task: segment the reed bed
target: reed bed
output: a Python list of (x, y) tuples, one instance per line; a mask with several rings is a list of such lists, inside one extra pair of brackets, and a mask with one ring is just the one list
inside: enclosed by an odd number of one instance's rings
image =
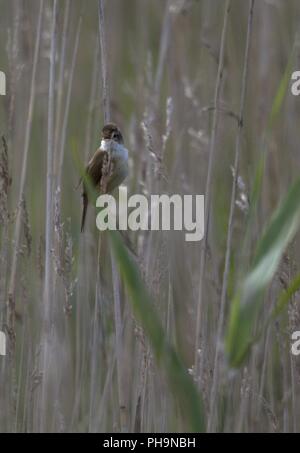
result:
[[(299, 68), (299, 2), (295, 0), (163, 0), (40, 0), (38, 9), (36, 0), (0, 0), (0, 68), (7, 76), (7, 93), (0, 98), (0, 330), (6, 334), (7, 354), (0, 357), (0, 432), (296, 432), (300, 431), (300, 359), (291, 353), (291, 334), (300, 329), (299, 288), (299, 227), (300, 193), (298, 139), (299, 100), (290, 93), (290, 73)], [(126, 184), (129, 194), (205, 194), (205, 236), (201, 242), (187, 242), (182, 231), (128, 231), (125, 237), (117, 232), (98, 233), (95, 223), (96, 210), (90, 205), (87, 230), (80, 234), (81, 194), (77, 187), (84, 165), (99, 145), (102, 124), (111, 120), (120, 125), (130, 156), (130, 169)]]

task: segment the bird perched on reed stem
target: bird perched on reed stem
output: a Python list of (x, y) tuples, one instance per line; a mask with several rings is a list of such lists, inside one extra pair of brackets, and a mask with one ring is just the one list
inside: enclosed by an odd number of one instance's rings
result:
[[(89, 179), (92, 185), (102, 193), (110, 193), (122, 183), (128, 174), (128, 150), (124, 147), (123, 137), (118, 127), (112, 123), (107, 123), (102, 130), (101, 144), (99, 148), (95, 153), (89, 162), (85, 170), (85, 174)], [(81, 232), (83, 232), (86, 218), (88, 203), (88, 192), (86, 183), (83, 179), (83, 191), (82, 195), (83, 199), (83, 206), (81, 226)]]

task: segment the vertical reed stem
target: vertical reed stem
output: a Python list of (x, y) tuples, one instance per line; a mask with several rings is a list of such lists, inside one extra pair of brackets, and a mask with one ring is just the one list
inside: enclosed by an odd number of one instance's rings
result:
[(42, 21), (44, 5), (44, 0), (41, 0), (40, 5), (38, 19), (33, 62), (31, 79), (29, 103), (25, 133), (25, 138), (22, 163), (18, 201), (17, 215), (15, 224), (13, 248), (11, 269), (8, 294), (7, 321), (9, 328), (14, 330), (14, 318), (15, 316), (13, 307), (15, 303), (14, 298), (15, 300), (16, 281), (19, 252), (21, 232), (22, 222), (22, 211), (21, 206), (24, 195), (27, 171), (27, 167), (31, 132), (34, 107), (36, 90), (36, 77), (40, 46), (41, 39)]
[(53, 202), (54, 199), (53, 194), (54, 186), (53, 181), (54, 147), (54, 110), (55, 88), (55, 62), (56, 50), (57, 28), (57, 0), (54, 0), (53, 6), (52, 17), (51, 46), (49, 72), (48, 114), (47, 152), (47, 171), (46, 194), (46, 208), (45, 247), (45, 274), (43, 304), (43, 331), (42, 364), (43, 376), (41, 394), (41, 408), (40, 429), (43, 433), (47, 427), (46, 416), (49, 397), (47, 393), (48, 386), (49, 360), (49, 349), (51, 322), (53, 303), (53, 293), (52, 289), (53, 277), (52, 252), (53, 246), (53, 211), (54, 207)]
[(245, 104), (248, 76), (249, 60), (253, 18), (254, 0), (250, 0), (249, 5), (248, 22), (246, 44), (243, 70), (241, 96), (240, 102), (239, 119), (235, 150), (234, 170), (233, 179), (228, 226), (225, 262), (222, 285), (220, 310), (218, 322), (213, 374), (213, 377), (210, 400), (210, 411), (208, 427), (209, 431), (214, 430), (215, 413), (218, 379), (218, 371), (220, 348), (220, 344), (222, 336), (225, 308), (229, 269), (231, 253), (231, 247), (233, 227), (233, 222), (235, 206), (237, 183), (239, 164), (244, 117)]
[(219, 113), (219, 106), (221, 90), (221, 86), (224, 64), (225, 44), (228, 20), (231, 0), (227, 0), (225, 7), (222, 33), (217, 76), (215, 88), (213, 121), (210, 144), (207, 176), (205, 190), (205, 236), (202, 244), (200, 260), (199, 292), (196, 317), (196, 332), (194, 358), (194, 370), (195, 376), (200, 382), (199, 371), (202, 373), (202, 368), (199, 362), (200, 330), (202, 326), (203, 330), (202, 337), (205, 337), (205, 326), (203, 321), (205, 308), (203, 305), (203, 292), (206, 258), (208, 239), (210, 211), (211, 195), (212, 173), (215, 153), (218, 127)]
[[(114, 298), (115, 324), (116, 333), (117, 367), (119, 401), (120, 421), (120, 427), (122, 432), (127, 431), (127, 423), (125, 397), (123, 390), (123, 369), (122, 364), (123, 360), (122, 333), (121, 305), (120, 296), (120, 282), (117, 268), (115, 262), (114, 254), (110, 245), (110, 252), (112, 267), (112, 275)], [(103, 101), (104, 119), (105, 123), (110, 122), (110, 110), (109, 85), (107, 65), (107, 52), (105, 34), (105, 21), (103, 0), (98, 0), (99, 33), (101, 56), (102, 88), (103, 92)], [(101, 235), (99, 234), (98, 250), (100, 251), (101, 239)], [(99, 272), (100, 268), (100, 252), (99, 255), (98, 260)], [(98, 271), (97, 278), (101, 279)]]

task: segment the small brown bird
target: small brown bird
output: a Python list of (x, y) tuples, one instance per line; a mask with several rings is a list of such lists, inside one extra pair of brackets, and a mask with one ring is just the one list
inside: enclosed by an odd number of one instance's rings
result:
[[(85, 172), (89, 178), (94, 187), (100, 189), (102, 174), (103, 163), (108, 157), (108, 151), (110, 150), (111, 173), (107, 177), (107, 181), (105, 193), (110, 193), (121, 184), (128, 174), (128, 150), (124, 147), (122, 134), (116, 125), (112, 123), (107, 123), (102, 130), (101, 144), (99, 148), (92, 157), (87, 166)], [(83, 191), (82, 195), (83, 199), (83, 207), (81, 227), (81, 231), (83, 233), (88, 204), (88, 191), (86, 185), (83, 180)]]

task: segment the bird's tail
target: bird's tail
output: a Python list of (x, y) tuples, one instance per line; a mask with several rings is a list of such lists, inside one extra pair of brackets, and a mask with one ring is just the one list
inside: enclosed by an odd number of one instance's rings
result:
[(84, 230), (84, 228), (86, 216), (88, 204), (88, 199), (86, 194), (83, 194), (83, 208), (82, 215), (81, 228), (81, 232), (85, 231)]

